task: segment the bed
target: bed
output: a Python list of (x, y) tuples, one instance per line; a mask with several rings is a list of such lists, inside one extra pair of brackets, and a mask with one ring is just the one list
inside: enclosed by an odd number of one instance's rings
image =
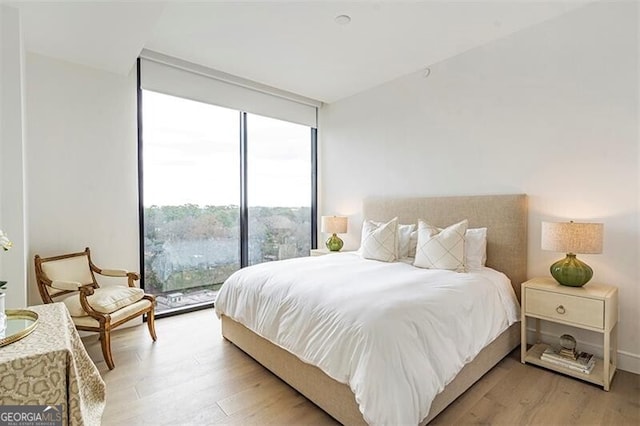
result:
[[(526, 195), (507, 195), (456, 197), (437, 197), (402, 199), (366, 199), (363, 204), (363, 217), (383, 221), (397, 217), (401, 223), (415, 223), (420, 219), (428, 219), (432, 225), (443, 227), (467, 218), (470, 227), (487, 227), (487, 266), (503, 273), (508, 277), (519, 300), (519, 284), (526, 280), (526, 240), (527, 224)], [(365, 417), (372, 423), (390, 423), (389, 419), (382, 416), (379, 422), (368, 407), (376, 404), (376, 400), (367, 402), (357, 385), (355, 391), (345, 382), (344, 377), (330, 369), (320, 359), (317, 363), (321, 369), (301, 359), (309, 361), (310, 355), (306, 353), (295, 355), (283, 348), (292, 345), (271, 343), (276, 340), (268, 332), (260, 331), (266, 338), (248, 328), (256, 329), (254, 323), (231, 309), (227, 312), (224, 307), (215, 309), (222, 320), (222, 335), (343, 424), (366, 424)], [(471, 361), (465, 360), (463, 368), (429, 401), (411, 401), (414, 406), (427, 406), (428, 412), (420, 414), (419, 420), (408, 422), (426, 424), (519, 344), (519, 325), (511, 321), (510, 325), (486, 346), (478, 349)], [(356, 267), (376, 268), (355, 259), (356, 255), (341, 254), (328, 256), (315, 260), (332, 268), (340, 268), (342, 263), (352, 262)], [(408, 274), (413, 266), (397, 264), (390, 268), (400, 274)], [(271, 324), (271, 317), (265, 322), (263, 317), (259, 323)], [(267, 281), (277, 281), (277, 275)], [(295, 324), (288, 329), (297, 331)], [(332, 339), (326, 339), (328, 347)], [(299, 260), (301, 264), (310, 260)], [(363, 269), (365, 275), (370, 270)], [(378, 405), (385, 403), (377, 400)]]

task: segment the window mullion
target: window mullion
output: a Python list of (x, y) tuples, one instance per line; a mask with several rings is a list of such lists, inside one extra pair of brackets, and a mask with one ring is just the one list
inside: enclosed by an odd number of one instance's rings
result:
[(311, 249), (317, 249), (317, 225), (318, 211), (317, 180), (317, 128), (311, 128)]
[(240, 256), (241, 268), (245, 267), (249, 265), (248, 256), (249, 252), (248, 217), (248, 199), (247, 188), (248, 184), (247, 175), (247, 148), (248, 144), (247, 131), (247, 113), (241, 111), (240, 114)]

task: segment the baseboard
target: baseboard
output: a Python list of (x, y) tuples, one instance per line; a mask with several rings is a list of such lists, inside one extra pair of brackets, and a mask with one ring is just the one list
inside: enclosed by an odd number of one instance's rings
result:
[[(637, 374), (640, 374), (640, 354), (635, 354), (621, 350), (617, 350), (617, 368), (626, 371)], [(594, 344), (594, 343), (582, 340), (578, 340), (577, 343), (580, 349), (594, 354), (600, 357), (604, 354), (603, 345)], [(558, 339), (558, 335), (551, 332), (541, 331), (542, 340), (545, 342), (556, 342)], [(527, 340), (530, 343), (535, 342), (534, 329), (528, 327)]]

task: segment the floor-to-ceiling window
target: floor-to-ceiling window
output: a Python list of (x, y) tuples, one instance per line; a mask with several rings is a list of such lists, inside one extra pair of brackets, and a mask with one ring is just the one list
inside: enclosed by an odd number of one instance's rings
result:
[(271, 260), (279, 260), (308, 255), (311, 247), (311, 148), (309, 127), (252, 114), (248, 114), (246, 122), (247, 128), (247, 193), (248, 215), (248, 262), (253, 264)]
[(239, 113), (233, 110), (148, 91), (143, 91), (143, 163), (144, 285), (146, 291), (156, 295), (158, 312), (209, 303), (215, 298), (215, 291), (226, 278), (240, 267), (239, 237), (239, 181), (238, 140)]
[(141, 256), (145, 291), (156, 295), (158, 314), (168, 313), (212, 304), (223, 281), (239, 268), (258, 263), (308, 255), (315, 236), (315, 129), (311, 126), (242, 111), (143, 88), (139, 90), (141, 230)]

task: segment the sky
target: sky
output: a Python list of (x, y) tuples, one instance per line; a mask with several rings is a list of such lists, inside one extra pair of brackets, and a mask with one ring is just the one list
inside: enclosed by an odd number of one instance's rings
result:
[[(240, 115), (238, 111), (148, 91), (143, 91), (143, 158), (144, 206), (159, 205), (179, 205), (189, 203), (201, 205), (239, 205), (240, 180), (239, 127)], [(311, 148), (309, 127), (256, 115), (248, 114), (247, 120), (248, 138), (248, 192), (249, 206), (292, 207), (311, 206)]]

